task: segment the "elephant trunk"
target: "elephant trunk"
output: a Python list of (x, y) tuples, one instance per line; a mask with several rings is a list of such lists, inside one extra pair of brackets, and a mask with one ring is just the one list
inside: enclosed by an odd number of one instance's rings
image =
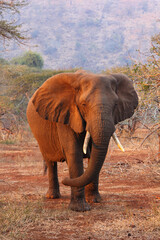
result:
[(88, 129), (91, 135), (92, 141), (92, 148), (91, 155), (88, 168), (86, 170), (81, 176), (73, 179), (67, 178), (66, 178), (61, 182), (65, 185), (67, 185), (73, 187), (83, 187), (87, 185), (92, 182), (95, 177), (99, 173), (104, 162), (108, 147), (110, 139), (115, 129), (114, 130), (114, 125), (105, 120), (105, 121), (100, 122), (103, 123), (99, 125), (97, 121), (97, 126), (93, 126)]
[[(87, 153), (87, 149), (89, 141), (91, 137), (90, 133), (87, 131), (86, 134), (83, 146), (83, 153), (86, 154)], [(123, 153), (125, 151), (117, 136), (115, 132), (114, 132), (112, 136), (112, 137), (116, 144)]]

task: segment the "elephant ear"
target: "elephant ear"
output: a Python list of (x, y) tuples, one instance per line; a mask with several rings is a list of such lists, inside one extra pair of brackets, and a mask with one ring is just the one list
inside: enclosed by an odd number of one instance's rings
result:
[(76, 102), (76, 90), (71, 84), (74, 79), (74, 78), (73, 74), (59, 74), (47, 80), (36, 92), (33, 97), (32, 101), (38, 113), (43, 119), (48, 120), (52, 122), (56, 122), (69, 125), (75, 132), (83, 132), (85, 128), (85, 121), (84, 121), (78, 108)]
[(131, 80), (129, 80), (127, 76), (123, 74), (112, 74), (112, 76), (116, 79), (117, 83), (117, 88), (116, 92), (118, 96), (118, 101), (116, 106), (114, 110), (114, 121), (116, 125), (119, 122), (131, 117), (133, 114), (138, 104), (138, 97), (136, 92), (133, 86), (133, 84)]

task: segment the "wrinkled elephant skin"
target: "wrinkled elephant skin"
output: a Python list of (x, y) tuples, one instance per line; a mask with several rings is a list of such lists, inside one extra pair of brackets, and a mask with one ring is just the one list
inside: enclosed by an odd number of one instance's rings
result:
[[(86, 211), (91, 209), (85, 198), (85, 194), (89, 201), (99, 202), (101, 198), (98, 190), (99, 174), (106, 155), (110, 139), (115, 130), (115, 124), (132, 116), (138, 104), (138, 98), (132, 83), (126, 75), (120, 74), (104, 75), (92, 74), (81, 70), (74, 73), (68, 73), (58, 74), (46, 80), (43, 84), (34, 94), (30, 100), (27, 109), (27, 117), (31, 130), (39, 145), (42, 154), (48, 168), (49, 187), (46, 198), (59, 198), (60, 196), (57, 168), (57, 162), (66, 161), (68, 165), (70, 178), (65, 178), (62, 182), (66, 185), (71, 186), (71, 196), (70, 209), (77, 211)], [(86, 154), (83, 153), (83, 144), (85, 137), (86, 131), (90, 133), (90, 138), (87, 149)], [(89, 162), (88, 167), (84, 173), (83, 168), (83, 157), (89, 158)]]

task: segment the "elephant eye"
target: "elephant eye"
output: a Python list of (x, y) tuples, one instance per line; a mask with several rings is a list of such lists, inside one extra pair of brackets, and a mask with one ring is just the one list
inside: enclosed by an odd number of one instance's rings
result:
[(113, 108), (113, 113), (118, 105), (118, 101), (115, 101)]
[(117, 82), (114, 78), (112, 79), (111, 80), (111, 87), (114, 92), (117, 93)]
[(84, 118), (85, 118), (86, 114), (87, 116), (88, 110), (86, 109), (88, 109), (86, 101), (82, 101), (81, 103), (81, 107), (80, 110), (81, 108), (81, 113)]
[(82, 101), (81, 104), (84, 108), (86, 105), (86, 101)]

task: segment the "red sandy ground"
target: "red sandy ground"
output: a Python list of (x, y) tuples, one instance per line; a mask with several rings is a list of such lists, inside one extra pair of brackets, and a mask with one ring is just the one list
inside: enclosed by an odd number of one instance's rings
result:
[[(99, 239), (152, 239), (156, 240), (160, 239), (160, 221), (157, 228), (157, 222), (152, 224), (152, 221), (158, 221), (154, 217), (154, 210), (160, 215), (159, 206), (160, 208), (160, 162), (157, 158), (156, 152), (152, 148), (148, 148), (148, 144), (142, 149), (132, 146), (132, 150), (127, 147), (127, 141), (124, 145), (128, 149), (123, 153), (119, 151), (112, 142), (111, 147), (100, 174), (100, 191), (102, 198), (102, 203), (91, 203), (92, 208), (90, 212), (79, 213), (66, 210), (70, 200), (70, 188), (66, 187), (61, 184), (62, 179), (69, 174), (66, 163), (59, 163), (59, 175), (60, 187), (62, 198), (54, 200), (46, 200), (44, 196), (47, 190), (48, 184), (47, 176), (43, 176), (43, 167), (42, 158), (36, 142), (17, 145), (10, 145), (0, 144), (0, 196), (3, 198), (8, 196), (14, 201), (31, 201), (35, 202), (39, 199), (43, 202), (43, 207), (52, 211), (54, 217), (47, 219), (47, 226), (44, 218), (39, 225), (32, 225), (24, 239), (26, 240), (33, 239), (37, 240), (62, 239), (90, 239), (94, 240)], [(87, 166), (87, 160), (84, 165)], [(148, 223), (150, 226), (148, 229)]]

